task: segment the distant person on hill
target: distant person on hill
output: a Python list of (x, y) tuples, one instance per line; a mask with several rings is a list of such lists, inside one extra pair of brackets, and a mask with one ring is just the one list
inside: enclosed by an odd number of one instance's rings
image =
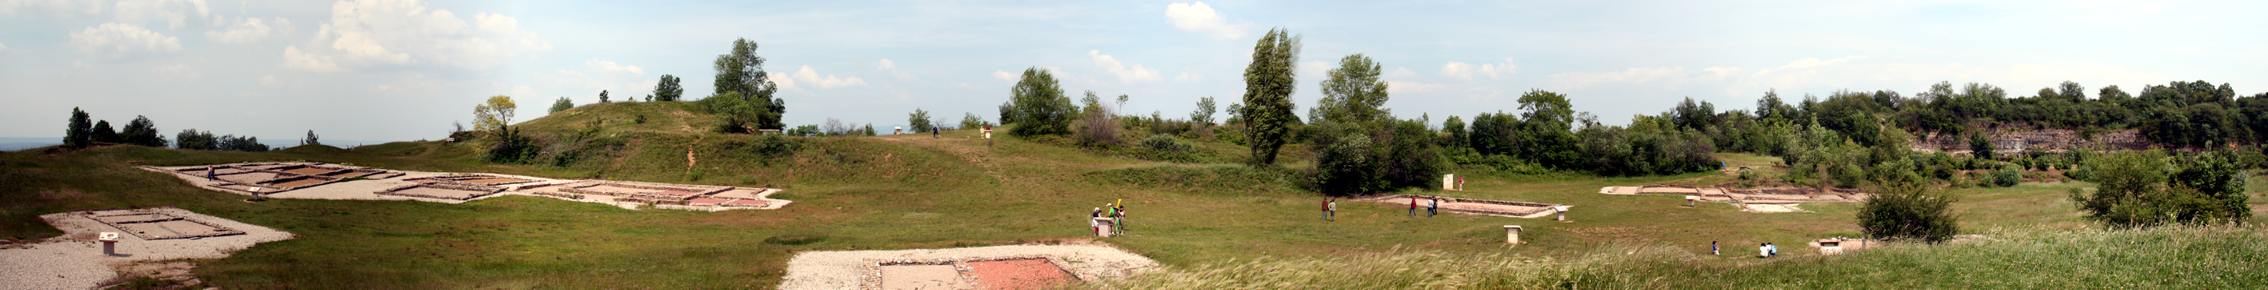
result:
[(1320, 215), (1323, 219), (1327, 221), (1331, 221), (1330, 206), (1330, 202), (1329, 198), (1325, 198), (1327, 199), (1319, 203), (1319, 211)]
[(1098, 207), (1093, 209), (1090, 213), (1090, 217), (1087, 221), (1089, 222), (1089, 228), (1099, 237), (1102, 233), (1100, 227), (1099, 221), (1097, 220), (1102, 214), (1101, 208)]
[(1112, 217), (1114, 226), (1116, 227), (1115, 232), (1123, 233), (1125, 226), (1123, 219), (1126, 215), (1124, 203), (1122, 202), (1115, 204), (1114, 213)]
[(933, 139), (939, 138), (941, 134), (941, 129), (933, 126), (932, 131), (933, 135)]
[(213, 181), (217, 179), (215, 172), (214, 167), (210, 166), (206, 166), (205, 170), (205, 174), (208, 181)]
[(1434, 216), (1438, 214), (1438, 208), (1440, 200), (1440, 196), (1432, 196), (1429, 202), (1428, 209), (1429, 214), (1429, 218)]

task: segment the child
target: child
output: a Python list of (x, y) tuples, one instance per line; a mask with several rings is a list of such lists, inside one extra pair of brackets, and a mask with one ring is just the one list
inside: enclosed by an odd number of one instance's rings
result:
[(1327, 215), (1327, 219), (1331, 221), (1335, 222), (1336, 204), (1335, 198), (1327, 200), (1326, 207)]
[(1433, 196), (1430, 200), (1430, 202), (1428, 206), (1429, 218), (1437, 215), (1438, 211), (1438, 207), (1440, 200), (1440, 196)]

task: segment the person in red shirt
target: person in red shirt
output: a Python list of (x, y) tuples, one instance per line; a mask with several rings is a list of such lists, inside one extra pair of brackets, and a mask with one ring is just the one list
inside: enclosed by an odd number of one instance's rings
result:
[(1418, 208), (1417, 197), (1413, 196), (1409, 197), (1410, 204), (1407, 211), (1409, 217), (1414, 217), (1415, 210)]

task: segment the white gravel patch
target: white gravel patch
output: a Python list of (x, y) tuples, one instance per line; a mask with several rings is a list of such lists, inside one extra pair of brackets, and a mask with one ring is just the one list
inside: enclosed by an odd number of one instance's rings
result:
[(81, 289), (97, 287), (99, 283), (116, 277), (115, 268), (141, 263), (186, 259), (217, 259), (260, 243), (292, 239), (292, 234), (272, 229), (172, 208), (140, 209), (159, 212), (222, 226), (244, 232), (240, 235), (189, 239), (145, 240), (130, 234), (122, 234), (116, 248), (117, 256), (106, 256), (96, 238), (100, 232), (124, 232), (118, 229), (85, 217), (85, 212), (71, 212), (42, 215), (43, 219), (65, 233), (61, 236), (26, 245), (0, 250), (0, 282), (0, 289)]
[(1081, 281), (1093, 281), (1127, 276), (1159, 267), (1156, 262), (1145, 257), (1112, 247), (1100, 245), (1012, 245), (1007, 246), (937, 249), (852, 251), (820, 251), (799, 253), (789, 261), (786, 277), (779, 287), (783, 289), (871, 289), (881, 287), (881, 264), (932, 264), (990, 260), (1044, 258), (1063, 268)]

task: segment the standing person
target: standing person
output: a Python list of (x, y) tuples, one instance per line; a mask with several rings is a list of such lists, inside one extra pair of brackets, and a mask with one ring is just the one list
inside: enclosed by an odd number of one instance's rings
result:
[(933, 139), (936, 139), (940, 137), (941, 133), (941, 129), (933, 126), (932, 131), (933, 135)]
[(1432, 196), (1429, 202), (1430, 202), (1428, 206), (1429, 218), (1434, 216), (1438, 214), (1438, 208), (1440, 200), (1440, 196)]
[(1096, 219), (1100, 217), (1101, 213), (1101, 208), (1094, 208), (1090, 213), (1090, 217), (1087, 221), (1089, 222), (1089, 230), (1097, 236), (1101, 236), (1102, 234), (1099, 223)]
[(1418, 202), (1417, 204), (1418, 197), (1412, 196), (1409, 199), (1409, 206), (1407, 210), (1409, 217), (1414, 217), (1415, 210), (1418, 208)]
[(1327, 216), (1329, 220), (1335, 222), (1336, 204), (1335, 197), (1331, 199), (1327, 200), (1326, 206)]
[(1721, 255), (1719, 247), (1718, 241), (1712, 241), (1711, 244), (1711, 252), (1713, 256), (1717, 256)]
[(1126, 216), (1125, 206), (1122, 200), (1120, 203), (1116, 204), (1114, 209), (1115, 213), (1113, 217), (1113, 223), (1116, 228), (1116, 232), (1123, 233), (1126, 226), (1122, 219)]
[(1327, 199), (1319, 203), (1319, 211), (1320, 215), (1323, 219), (1327, 221), (1331, 221), (1330, 204), (1329, 198), (1325, 198)]
[(206, 166), (205, 174), (208, 181), (215, 181), (217, 178), (215, 172), (214, 167), (210, 166)]

